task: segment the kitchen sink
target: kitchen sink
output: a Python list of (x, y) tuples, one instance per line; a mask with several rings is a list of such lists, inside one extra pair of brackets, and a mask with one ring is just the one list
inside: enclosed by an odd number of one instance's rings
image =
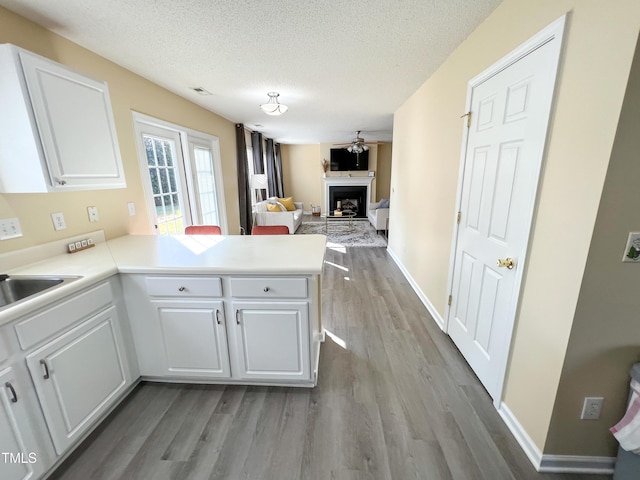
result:
[(31, 297), (45, 292), (64, 283), (78, 279), (81, 277), (59, 276), (16, 276), (0, 275), (0, 309)]

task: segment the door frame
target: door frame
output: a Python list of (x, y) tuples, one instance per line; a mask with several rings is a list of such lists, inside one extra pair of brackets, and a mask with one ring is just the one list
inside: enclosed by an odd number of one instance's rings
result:
[[(519, 267), (515, 273), (515, 278), (513, 294), (508, 310), (507, 340), (508, 344), (503, 358), (499, 359), (500, 381), (493, 400), (496, 407), (500, 405), (504, 391), (504, 382), (510, 354), (516, 316), (520, 302), (522, 282), (527, 265), (533, 222), (535, 215), (543, 165), (547, 153), (549, 137), (549, 128), (554, 107), (558, 80), (558, 72), (563, 44), (564, 33), (568, 14), (565, 14), (546, 27), (468, 82), (465, 106), (465, 112), (470, 112), (473, 92), (476, 87), (489, 80), (540, 47), (555, 40), (555, 44), (549, 54), (555, 55), (555, 79), (553, 83), (545, 143), (538, 161), (536, 187), (532, 193), (527, 211), (529, 222), (523, 253), (518, 262)], [(465, 115), (462, 139), (455, 211), (448, 274), (447, 295), (453, 292), (454, 270), (455, 265), (459, 226), (457, 216), (461, 210), (462, 200), (462, 189), (465, 172), (467, 153), (469, 129)], [(444, 319), (443, 330), (448, 333), (452, 310), (447, 298)]]

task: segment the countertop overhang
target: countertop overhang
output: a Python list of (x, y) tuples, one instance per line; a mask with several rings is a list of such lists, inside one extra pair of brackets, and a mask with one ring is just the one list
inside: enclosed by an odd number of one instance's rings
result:
[[(35, 296), (0, 310), (0, 326), (85, 288), (90, 285), (119, 273), (181, 274), (276, 275), (321, 275), (324, 262), (326, 239), (324, 235), (209, 236), (205, 235), (188, 236), (128, 235), (104, 242), (96, 243), (96, 247), (71, 254), (65, 253), (39, 258), (34, 257), (32, 253), (26, 256), (19, 252), (15, 254), (31, 260), (1, 273), (12, 275), (82, 276), (78, 280), (60, 285)], [(35, 252), (40, 248), (30, 248)]]

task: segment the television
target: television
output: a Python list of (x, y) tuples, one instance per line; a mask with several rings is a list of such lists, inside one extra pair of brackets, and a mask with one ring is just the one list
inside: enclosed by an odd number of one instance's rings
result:
[(361, 152), (363, 153), (358, 154), (354, 152), (350, 152), (345, 148), (332, 148), (330, 151), (330, 171), (349, 171), (368, 170), (369, 152), (368, 150)]

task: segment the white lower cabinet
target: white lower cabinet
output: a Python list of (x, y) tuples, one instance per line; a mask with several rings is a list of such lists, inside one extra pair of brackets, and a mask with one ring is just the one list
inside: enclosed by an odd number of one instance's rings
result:
[(157, 313), (157, 318), (162, 340), (162, 346), (157, 350), (160, 354), (158, 359), (165, 375), (212, 378), (229, 378), (231, 374), (230, 368), (223, 302), (153, 301), (151, 303)]
[(308, 305), (306, 302), (235, 302), (233, 306), (235, 314), (235, 347), (239, 366), (238, 377), (244, 379), (299, 380), (309, 380), (310, 374)]
[(0, 372), (0, 456), (0, 477), (4, 480), (19, 480), (36, 479), (46, 471), (48, 462), (43, 459), (37, 446), (37, 435), (33, 430), (30, 423), (29, 412), (23, 395), (26, 389), (31, 387), (20, 383), (16, 377), (12, 368), (8, 368)]
[(316, 370), (312, 370), (312, 349), (316, 355), (320, 346), (312, 347), (311, 343), (320, 344), (317, 329), (319, 310), (313, 280), (302, 276), (254, 276), (158, 275), (130, 274), (121, 276), (142, 377), (153, 380), (180, 381), (190, 380), (229, 383), (314, 386), (317, 378)]
[(118, 329), (118, 319), (116, 308), (112, 306), (102, 312), (94, 316), (25, 357), (57, 454), (63, 454), (71, 444), (85, 433), (100, 416), (104, 414), (128, 386), (128, 376), (125, 372), (126, 359)]

